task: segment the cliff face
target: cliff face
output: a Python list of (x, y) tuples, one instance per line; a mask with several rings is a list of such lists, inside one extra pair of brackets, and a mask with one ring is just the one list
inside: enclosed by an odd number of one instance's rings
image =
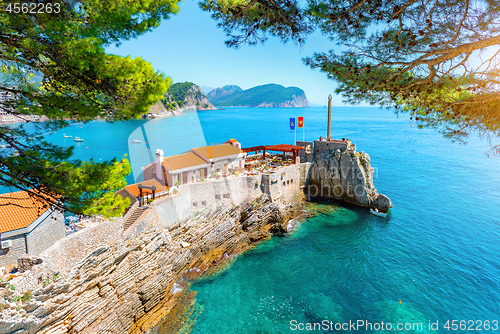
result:
[(287, 221), (296, 215), (303, 207), (299, 204), (279, 204), (270, 202), (265, 194), (252, 202), (239, 205), (228, 205), (201, 212), (189, 219), (168, 228), (160, 228), (157, 223), (160, 219), (157, 211), (151, 210), (147, 217), (147, 229), (134, 238), (124, 238), (106, 246), (101, 246), (75, 263), (71, 270), (61, 268), (61, 277), (37, 278), (40, 273), (36, 265), (27, 278), (38, 283), (29, 302), (18, 303), (19, 311), (13, 302), (0, 314), (0, 333), (143, 333), (160, 322), (166, 316), (176, 318), (175, 312), (185, 295), (173, 288), (177, 280), (188, 270), (196, 267), (196, 271), (203, 272), (215, 262), (246, 249), (256, 242), (266, 238), (272, 234), (287, 231)]
[(162, 118), (169, 117), (178, 116), (183, 114), (183, 111), (179, 109), (173, 110), (167, 110), (164, 105), (161, 101), (159, 101), (149, 108), (151, 109), (150, 110), (148, 114), (148, 117), (157, 118)]
[(193, 85), (188, 91), (187, 96), (185, 97), (183, 106), (180, 109), (184, 111), (187, 110), (215, 110), (216, 108), (209, 102), (207, 98), (204, 94), (199, 86)]
[(214, 110), (216, 109), (208, 100), (202, 91), (200, 87), (194, 84), (187, 82), (183, 83), (177, 83), (172, 86), (165, 94), (164, 103), (168, 110), (179, 111), (181, 112), (191, 110)]
[(373, 182), (374, 169), (371, 165), (369, 155), (363, 151), (359, 152), (356, 151), (356, 146), (349, 141), (344, 143), (339, 141), (335, 142), (326, 142), (316, 141), (313, 145), (314, 147), (309, 155), (304, 156), (301, 158), (312, 162), (304, 167), (308, 176), (306, 189), (309, 197), (314, 197), (339, 200), (365, 207), (377, 208), (382, 211), (387, 211), (392, 207), (392, 203), (388, 197), (382, 194), (378, 194)]
[(281, 103), (269, 103), (263, 102), (259, 104), (253, 105), (248, 105), (251, 107), (281, 107), (279, 108), (286, 107), (309, 107), (309, 103), (305, 95), (306, 94), (302, 95), (292, 95), (292, 99)]
[(193, 110), (214, 110), (216, 109), (207, 99), (199, 86), (191, 83), (183, 83), (179, 84), (174, 84), (164, 95), (164, 99), (156, 103), (150, 107), (150, 110), (146, 117), (151, 118), (161, 118), (182, 115), (184, 111)]

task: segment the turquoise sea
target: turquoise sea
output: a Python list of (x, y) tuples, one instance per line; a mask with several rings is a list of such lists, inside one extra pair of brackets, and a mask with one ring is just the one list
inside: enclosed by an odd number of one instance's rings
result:
[[(327, 330), (300, 331), (298, 325), (326, 320), (341, 324), (360, 321), (375, 323), (423, 323), (423, 330), (381, 330), (362, 328), (333, 331), (340, 333), (473, 333), (477, 332), (500, 333), (500, 308), (500, 159), (485, 157), (489, 146), (486, 140), (473, 137), (467, 145), (452, 143), (431, 129), (419, 129), (407, 118), (397, 118), (391, 111), (365, 107), (333, 107), (332, 130), (334, 138), (349, 137), (362, 150), (370, 154), (372, 165), (376, 170), (374, 182), (378, 191), (390, 197), (394, 205), (387, 220), (368, 214), (367, 210), (335, 203), (318, 204), (319, 209), (330, 209), (302, 222), (295, 233), (276, 237), (237, 257), (230, 267), (216, 275), (193, 282), (191, 289), (196, 291), (197, 312), (192, 316), (195, 323), (192, 333), (323, 333)], [(142, 120), (109, 124), (102, 121), (76, 125), (49, 136), (49, 140), (69, 145), (75, 144), (72, 140), (62, 138), (62, 132), (85, 138), (84, 143), (76, 143), (75, 156), (81, 159), (108, 159), (128, 154), (134, 170), (128, 182), (141, 178), (140, 167), (151, 160), (155, 149), (162, 147), (166, 155), (181, 153), (195, 146), (221, 142), (234, 137), (245, 147), (263, 144), (293, 143), (295, 133), (288, 128), (288, 117), (305, 116), (305, 140), (312, 140), (326, 134), (326, 107), (300, 109), (272, 108), (230, 108), (214, 111), (187, 112), (185, 116), (147, 121)], [(435, 332), (426, 327), (429, 321), (439, 325)], [(142, 140), (142, 144), (129, 144), (132, 139)], [(298, 130), (295, 137), (302, 140), (302, 131)], [(452, 320), (457, 320), (457, 329), (453, 331)], [(443, 328), (449, 319), (450, 330)]]

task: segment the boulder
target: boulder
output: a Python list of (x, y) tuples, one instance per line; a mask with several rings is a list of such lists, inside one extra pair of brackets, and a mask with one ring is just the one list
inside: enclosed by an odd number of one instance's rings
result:
[(33, 255), (25, 254), (18, 259), (18, 269), (21, 270), (31, 270), (32, 267), (39, 264), (43, 263), (43, 259), (39, 257)]

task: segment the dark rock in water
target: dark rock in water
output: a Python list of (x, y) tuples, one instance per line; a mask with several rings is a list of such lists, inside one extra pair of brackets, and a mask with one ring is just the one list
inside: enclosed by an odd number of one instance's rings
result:
[(377, 208), (382, 211), (384, 211), (384, 212), (388, 210), (392, 207), (392, 203), (390, 199), (385, 195), (381, 194), (379, 194), (375, 200), (373, 202), (373, 207)]

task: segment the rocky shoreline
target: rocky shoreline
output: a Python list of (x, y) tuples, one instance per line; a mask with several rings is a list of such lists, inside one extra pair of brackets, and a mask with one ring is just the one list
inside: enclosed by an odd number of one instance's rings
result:
[(162, 228), (156, 223), (158, 212), (151, 210), (148, 219), (152, 222), (145, 231), (133, 238), (124, 237), (107, 246), (99, 247), (83, 258), (71, 268), (63, 268), (59, 277), (45, 281), (42, 268), (33, 267), (30, 279), (40, 281), (27, 302), (8, 303), (0, 315), (0, 333), (144, 333), (158, 324), (166, 316), (176, 318), (175, 323), (189, 305), (189, 295), (174, 293), (174, 285), (183, 274), (194, 267), (201, 274), (218, 262), (243, 251), (276, 233), (285, 233), (288, 229), (288, 222), (302, 211), (303, 205), (299, 203), (272, 203), (265, 194), (253, 201), (235, 205), (223, 205), (195, 213), (189, 218), (168, 228)]

